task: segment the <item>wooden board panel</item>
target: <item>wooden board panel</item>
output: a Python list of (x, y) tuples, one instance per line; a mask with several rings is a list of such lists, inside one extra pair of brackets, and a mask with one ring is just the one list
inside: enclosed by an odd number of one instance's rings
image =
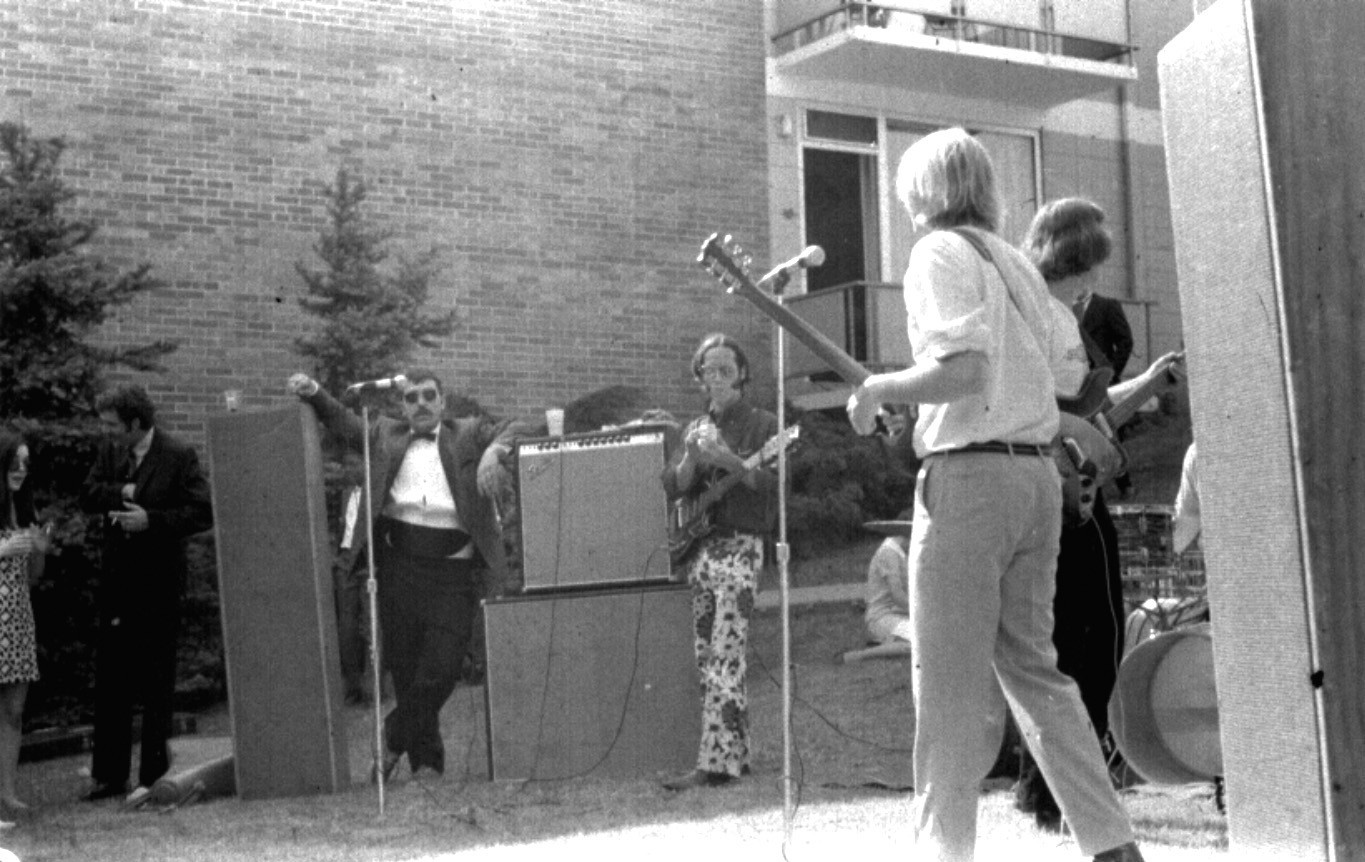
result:
[(663, 771), (682, 772), (694, 765), (700, 738), (700, 699), (692, 641), (691, 589), (682, 585), (660, 585), (604, 591), (548, 594), (486, 602), (487, 696), (491, 776), (495, 779), (558, 779), (589, 775), (640, 777)]
[(1289, 0), (1220, 0), (1160, 52), (1159, 60), (1172, 210), (1195, 434), (1199, 447), (1204, 533), (1233, 855), (1254, 851), (1258, 858), (1365, 859), (1365, 633), (1365, 586), (1358, 575), (1365, 567), (1365, 493), (1359, 437), (1365, 376), (1361, 323), (1365, 314), (1365, 89), (1361, 88), (1359, 46), (1365, 38), (1365, 4), (1329, 3), (1306, 8)]
[(208, 430), (220, 591), (238, 795), (246, 799), (337, 792), (350, 784), (348, 754), (341, 702), (341, 685), (318, 428), (310, 409), (300, 405), (269, 411), (225, 414), (209, 418)]

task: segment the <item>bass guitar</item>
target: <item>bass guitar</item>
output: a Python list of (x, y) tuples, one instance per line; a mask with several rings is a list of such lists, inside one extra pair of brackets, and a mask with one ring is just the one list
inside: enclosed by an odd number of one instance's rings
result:
[(683, 495), (670, 504), (668, 527), (668, 542), (670, 557), (674, 565), (681, 564), (688, 556), (698, 540), (707, 535), (714, 529), (712, 510), (717, 503), (752, 471), (777, 456), (780, 449), (788, 448), (799, 438), (800, 426), (792, 425), (770, 439), (756, 452), (744, 460), (741, 470), (728, 474), (704, 486), (699, 492)]
[[(1090, 371), (1076, 397), (1057, 397), (1058, 408), (1065, 413), (1055, 460), (1063, 478), (1064, 518), (1068, 525), (1087, 522), (1092, 512), (1098, 474), (1116, 460), (1107, 438), (1086, 421), (1100, 411), (1106, 402), (1110, 368)], [(715, 277), (731, 293), (738, 293), (813, 352), (846, 381), (860, 386), (872, 373), (826, 336), (759, 288), (749, 274), (750, 256), (730, 237), (715, 233), (703, 243), (697, 263)]]

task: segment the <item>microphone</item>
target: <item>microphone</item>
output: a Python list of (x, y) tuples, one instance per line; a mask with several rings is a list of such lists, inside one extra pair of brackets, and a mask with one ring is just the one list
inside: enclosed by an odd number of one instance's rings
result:
[(759, 285), (775, 282), (775, 286), (778, 290), (786, 285), (796, 270), (821, 266), (825, 261), (825, 252), (819, 245), (812, 245), (806, 247), (799, 255), (773, 268), (758, 281)]
[(402, 386), (408, 382), (404, 375), (400, 374), (392, 377), (369, 381), (355, 383), (347, 387), (346, 393), (354, 393), (366, 391), (389, 389)]

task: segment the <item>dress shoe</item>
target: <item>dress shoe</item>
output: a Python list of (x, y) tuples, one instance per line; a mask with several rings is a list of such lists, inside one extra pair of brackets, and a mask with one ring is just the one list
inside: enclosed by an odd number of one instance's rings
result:
[[(383, 779), (386, 784), (390, 782), (398, 767), (402, 756), (386, 750), (383, 755), (382, 766)], [(370, 775), (370, 782), (374, 784), (378, 783), (381, 765), (378, 761), (372, 767)]]
[(94, 787), (81, 797), (83, 801), (92, 802), (125, 796), (126, 790), (126, 786), (109, 783), (96, 783)]
[(726, 773), (711, 772), (703, 770), (695, 770), (684, 775), (662, 782), (664, 789), (675, 791), (680, 791), (695, 788), (724, 786), (732, 781), (733, 777)]
[(421, 764), (414, 767), (412, 771), (412, 778), (415, 780), (433, 780), (439, 778), (443, 775), (443, 769), (434, 765), (428, 764)]
[(1130, 842), (1102, 852), (1093, 857), (1094, 862), (1144, 862), (1144, 859), (1138, 848), (1136, 842)]

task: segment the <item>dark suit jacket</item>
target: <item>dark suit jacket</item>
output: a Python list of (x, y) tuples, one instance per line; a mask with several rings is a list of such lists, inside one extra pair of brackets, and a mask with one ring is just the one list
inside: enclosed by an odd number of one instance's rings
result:
[[(512, 447), (519, 432), (517, 426), (505, 422), (496, 423), (486, 418), (472, 417), (445, 421), (439, 437), (440, 458), (460, 519), (496, 583), (502, 583), (507, 575), (506, 555), (492, 502), (480, 494), (477, 487), (477, 468), (484, 450), (495, 441)], [(371, 498), (375, 519), (379, 517), (411, 439), (411, 429), (405, 421), (380, 416), (374, 421), (370, 440)], [(356, 450), (360, 449), (364, 431), (361, 419), (320, 388), (315, 395), (305, 398), (326, 428)], [(363, 549), (366, 538), (363, 529), (357, 528), (357, 547)]]
[(1114, 372), (1113, 381), (1118, 382), (1132, 352), (1133, 344), (1132, 333), (1121, 303), (1117, 301), (1094, 292), (1079, 322), (1082, 330), (1100, 350)]
[(129, 449), (111, 440), (103, 442), (83, 488), (82, 509), (98, 517), (123, 509), (122, 487), (130, 481), (136, 486), (133, 502), (147, 510), (149, 526), (144, 532), (127, 533), (100, 518), (104, 534), (104, 560), (100, 595), (101, 617), (119, 616), (137, 610), (155, 611), (177, 600), (183, 589), (186, 570), (185, 539), (210, 528), (213, 524), (210, 490), (193, 448), (158, 429), (153, 434), (151, 446), (136, 471), (131, 472)]

